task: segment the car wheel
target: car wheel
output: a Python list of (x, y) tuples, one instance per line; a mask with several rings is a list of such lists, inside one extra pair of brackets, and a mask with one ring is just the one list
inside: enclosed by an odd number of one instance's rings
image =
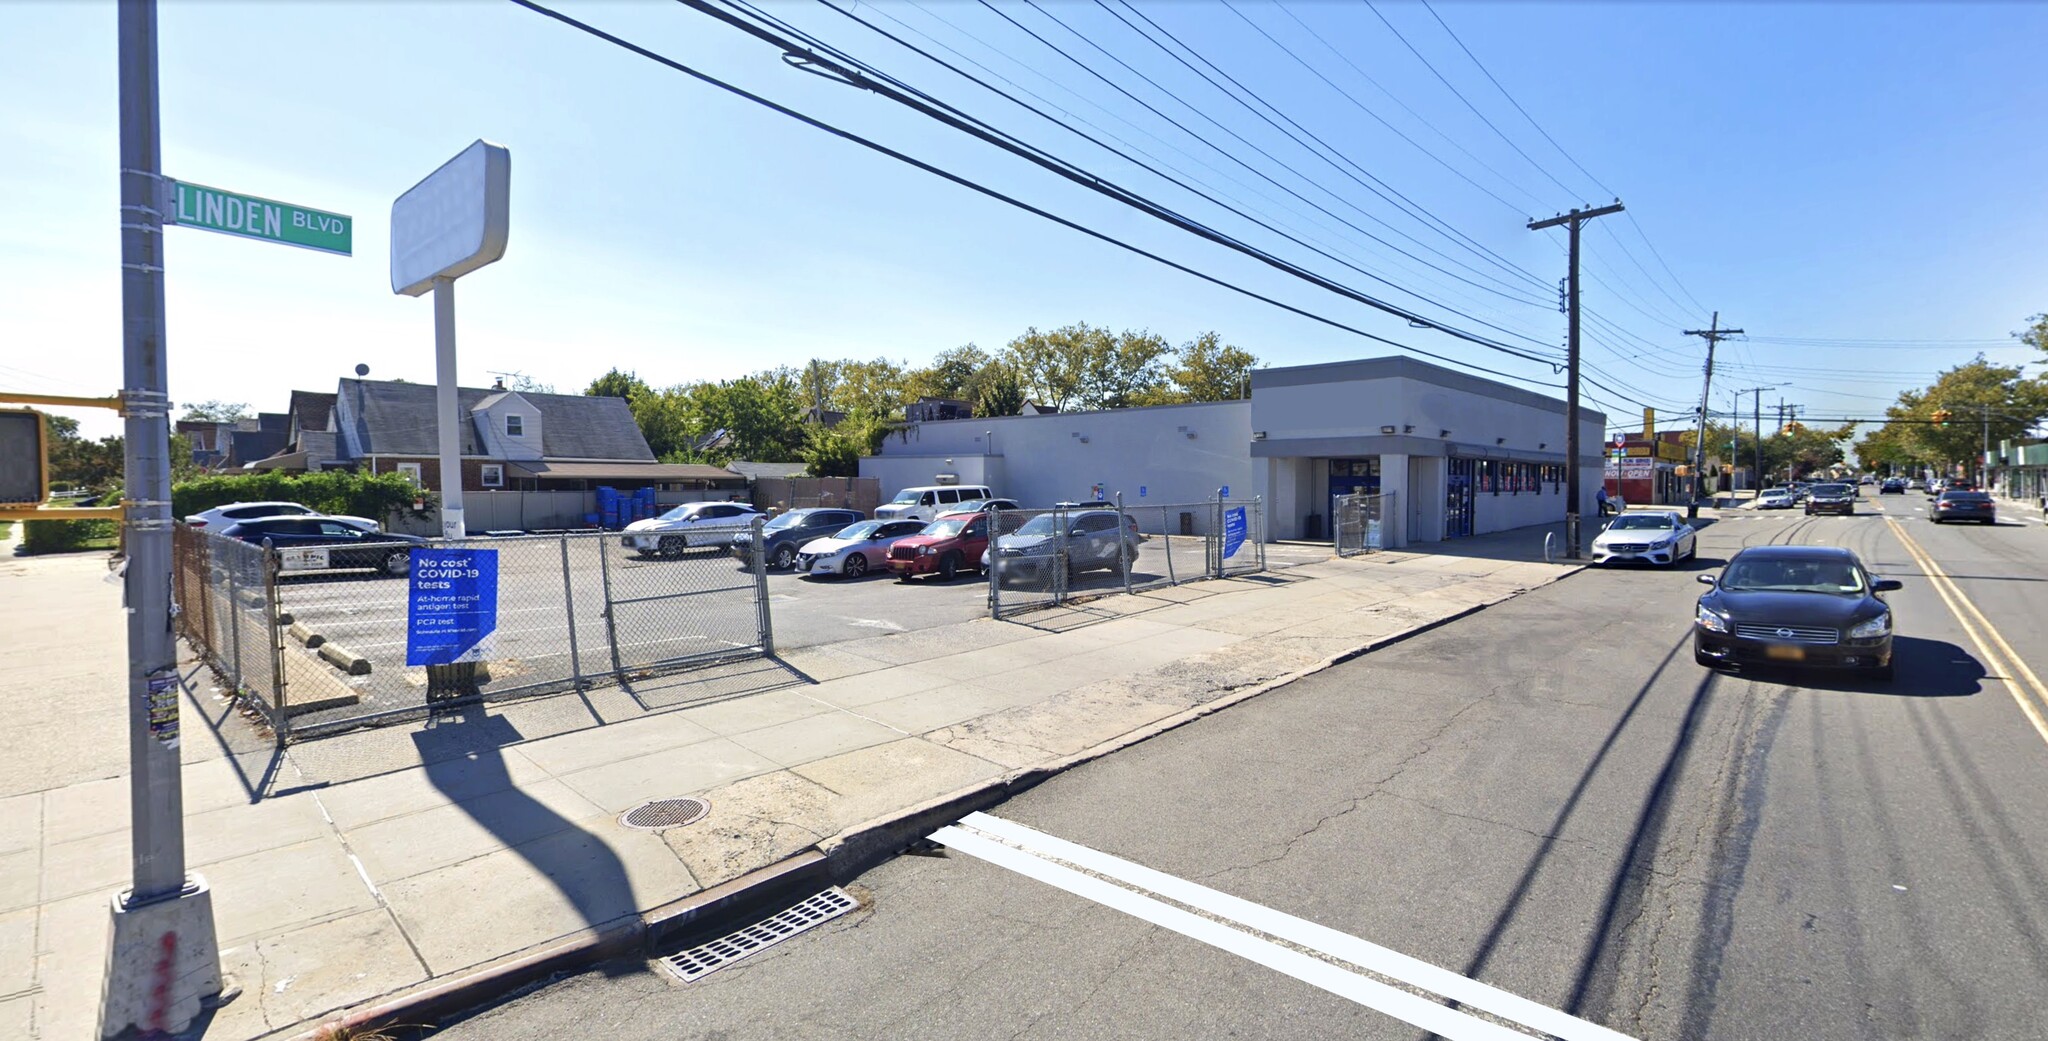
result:
[(681, 557), (688, 546), (687, 537), (680, 535), (662, 537), (658, 543), (658, 554), (664, 557), (671, 558)]
[(410, 552), (406, 550), (397, 550), (388, 554), (382, 563), (382, 568), (386, 575), (393, 577), (406, 577), (410, 571)]
[(796, 552), (793, 546), (786, 544), (776, 550), (772, 559), (773, 566), (779, 569), (790, 569), (794, 567)]
[(939, 580), (943, 582), (952, 582), (956, 577), (961, 563), (961, 559), (958, 553), (948, 552), (941, 559), (938, 569)]
[(862, 577), (867, 573), (868, 565), (865, 556), (857, 553), (849, 556), (844, 565), (843, 575), (849, 579), (857, 579)]

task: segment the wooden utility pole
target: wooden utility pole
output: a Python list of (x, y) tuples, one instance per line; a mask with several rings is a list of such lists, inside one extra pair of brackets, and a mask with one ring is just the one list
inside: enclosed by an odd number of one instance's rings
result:
[(1547, 220), (1528, 222), (1528, 229), (1534, 231), (1562, 225), (1567, 227), (1569, 239), (1567, 289), (1567, 429), (1565, 442), (1567, 458), (1566, 555), (1568, 559), (1580, 559), (1582, 546), (1580, 532), (1581, 487), (1580, 430), (1580, 231), (1582, 223), (1590, 219), (1624, 211), (1623, 203), (1618, 200), (1607, 206), (1582, 210), (1576, 208)]
[(1742, 329), (1721, 329), (1718, 325), (1718, 311), (1714, 311), (1709, 330), (1685, 330), (1683, 334), (1703, 337), (1708, 345), (1704, 369), (1705, 375), (1699, 413), (1691, 478), (1691, 493), (1687, 511), (1688, 519), (1697, 519), (1704, 460), (1705, 426), (1707, 419), (1715, 348), (1719, 340), (1744, 333)]

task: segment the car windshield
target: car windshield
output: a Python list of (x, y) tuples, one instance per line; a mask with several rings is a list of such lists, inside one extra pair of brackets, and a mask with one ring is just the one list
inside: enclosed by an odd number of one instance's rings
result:
[(907, 489), (899, 492), (898, 496), (891, 500), (891, 504), (914, 504), (918, 502), (921, 494), (917, 489)]
[(1055, 522), (1055, 515), (1050, 513), (1043, 513), (1031, 518), (1015, 530), (1014, 534), (1025, 536), (1040, 536), (1053, 534), (1057, 529)]
[(676, 507), (660, 515), (661, 520), (682, 520), (694, 515), (700, 509), (702, 504), (691, 503)]
[(1610, 525), (1610, 530), (1670, 530), (1676, 527), (1671, 517), (1658, 515), (1637, 514), (1618, 517)]
[(925, 526), (919, 534), (928, 536), (949, 537), (958, 535), (969, 522), (971, 518), (959, 517), (951, 517), (934, 521)]
[(834, 533), (833, 538), (851, 540), (862, 540), (872, 537), (880, 526), (880, 522), (872, 521), (862, 521), (847, 526)]
[(1737, 560), (1730, 565), (1719, 583), (1721, 589), (1732, 592), (1799, 592), (1841, 595), (1860, 595), (1866, 590), (1859, 568), (1844, 560), (1766, 558), (1751, 560)]
[(1842, 495), (1851, 493), (1849, 486), (1844, 484), (1826, 484), (1815, 486), (1812, 490), (1815, 495)]
[(1984, 492), (1964, 491), (1949, 491), (1943, 493), (1941, 498), (1946, 501), (1981, 502), (1989, 501), (1989, 494)]
[(802, 525), (809, 515), (809, 511), (793, 511), (771, 519), (764, 526), (764, 530), (774, 531)]

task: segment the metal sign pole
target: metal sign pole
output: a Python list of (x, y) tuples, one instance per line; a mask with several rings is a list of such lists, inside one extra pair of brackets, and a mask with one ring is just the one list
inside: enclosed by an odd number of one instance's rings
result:
[(119, 100), (120, 222), (127, 505), (124, 599), (127, 610), (132, 887), (113, 898), (107, 969), (100, 1011), (99, 1036), (183, 1033), (223, 992), (210, 892), (200, 876), (186, 874), (179, 744), (180, 688), (170, 610), (170, 472), (163, 271), (163, 184), (160, 169), (155, 0), (122, 0), (117, 13)]
[(467, 536), (462, 490), (454, 304), (454, 278), (444, 276), (433, 279), (433, 293), (437, 374), (436, 392), (441, 504), (441, 534), (444, 539), (461, 539)]

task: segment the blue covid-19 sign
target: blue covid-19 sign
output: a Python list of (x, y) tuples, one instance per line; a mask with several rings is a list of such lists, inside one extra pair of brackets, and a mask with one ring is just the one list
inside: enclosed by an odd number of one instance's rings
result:
[(423, 549), (412, 551), (408, 604), (407, 665), (416, 666), (486, 661), (491, 656), (498, 601), (498, 551), (489, 549)]
[(1241, 506), (1226, 510), (1224, 516), (1223, 545), (1223, 556), (1228, 559), (1237, 552), (1246, 540), (1248, 526), (1246, 508)]

